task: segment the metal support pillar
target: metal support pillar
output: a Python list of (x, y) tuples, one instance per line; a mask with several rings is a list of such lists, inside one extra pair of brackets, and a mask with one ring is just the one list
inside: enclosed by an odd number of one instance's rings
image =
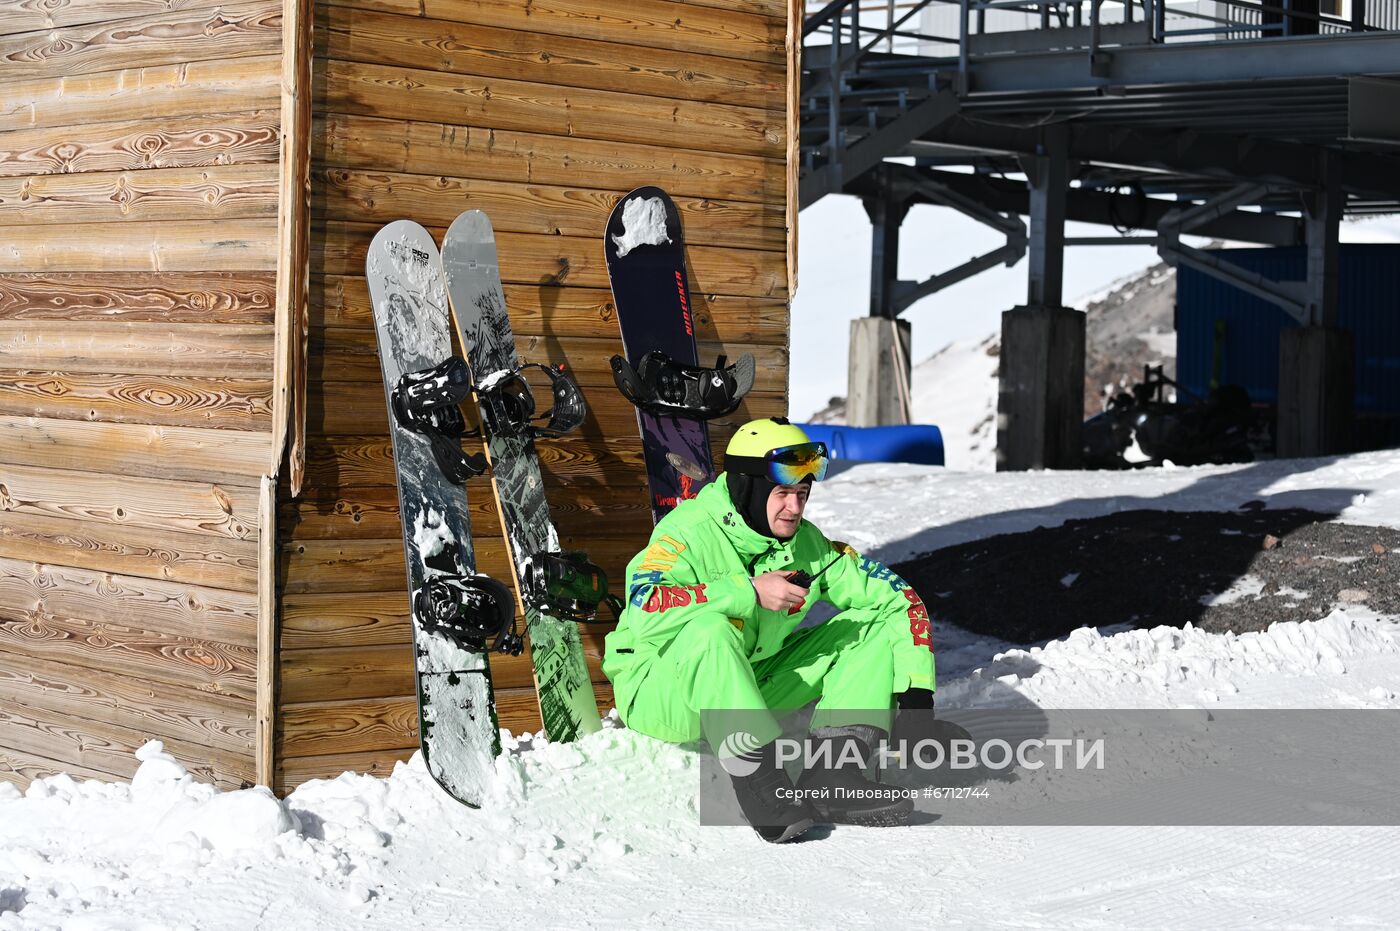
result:
[(1323, 184), (1320, 190), (1303, 193), (1305, 228), (1308, 254), (1305, 299), (1307, 325), (1333, 327), (1338, 323), (1339, 275), (1340, 260), (1339, 229), (1346, 198), (1341, 182), (1337, 159), (1324, 152), (1321, 158), (1323, 162)]
[(1064, 229), (1069, 179), (1064, 127), (1050, 127), (1046, 134), (1045, 154), (1021, 159), (1022, 167), (1027, 176), (1030, 193), (1030, 257), (1028, 306), (1062, 306), (1064, 237)]
[(882, 180), (879, 195), (862, 198), (863, 205), (872, 223), (871, 283), (869, 312), (871, 316), (893, 319), (899, 314), (895, 301), (898, 288), (898, 264), (900, 233), (902, 223), (910, 208), (909, 201), (896, 196), (886, 178)]
[(1338, 326), (1340, 261), (1339, 222), (1346, 202), (1336, 159), (1324, 154), (1319, 189), (1303, 195), (1308, 254), (1303, 327), (1283, 330), (1280, 339), (1279, 396), (1276, 449), (1280, 457), (1307, 457), (1345, 452), (1350, 447), (1355, 389), (1353, 335)]
[(1085, 357), (1085, 316), (1081, 312), (1062, 306), (1064, 233), (1069, 174), (1064, 127), (1048, 127), (1043, 154), (1021, 160), (1030, 188), (1030, 261), (1027, 304), (1003, 313), (998, 409), (997, 467), (999, 471), (1078, 467), (1082, 454), (1083, 388)]

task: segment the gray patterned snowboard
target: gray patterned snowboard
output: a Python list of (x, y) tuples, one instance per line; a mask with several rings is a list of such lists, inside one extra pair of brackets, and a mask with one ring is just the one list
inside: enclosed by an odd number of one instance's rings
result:
[[(414, 636), (414, 650), (420, 725), (420, 746), (430, 774), (450, 794), (467, 805), (480, 806), (501, 746), (486, 652), (467, 649), (440, 633), (428, 633), (413, 600), (428, 578), (439, 572), (473, 573), (474, 559), (465, 489), (444, 477), (425, 438), (400, 426), (391, 409), (389, 417), (404, 538)], [(403, 374), (431, 368), (451, 356), (449, 311), (437, 247), (426, 229), (403, 219), (383, 227), (373, 239), (365, 262), (387, 399)]]
[[(450, 227), (443, 241), (442, 259), (453, 313), (475, 382), (478, 386), (499, 371), (517, 369), (519, 362), (501, 286), (494, 233), (488, 217), (479, 210), (462, 213)], [(548, 739), (565, 742), (600, 729), (601, 725), (577, 623), (556, 618), (523, 604), (542, 720)], [(528, 436), (488, 436), (486, 449), (519, 598), (519, 580), (524, 564), (534, 553), (559, 551), (559, 539), (549, 513), (533, 439)]]

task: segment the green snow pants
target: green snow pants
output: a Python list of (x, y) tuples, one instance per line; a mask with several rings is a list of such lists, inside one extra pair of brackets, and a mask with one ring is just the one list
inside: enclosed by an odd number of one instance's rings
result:
[[(867, 724), (888, 732), (893, 701), (893, 641), (889, 624), (864, 611), (850, 610), (815, 626), (794, 631), (777, 654), (752, 663), (745, 654), (743, 633), (722, 615), (695, 617), (647, 665), (629, 670), (630, 675), (643, 676), (630, 707), (621, 716), (628, 727), (655, 738), (671, 742), (689, 742), (701, 737), (701, 710), (730, 710), (780, 712), (796, 710), (819, 698), (811, 726)], [(765, 743), (779, 736), (780, 729), (770, 713), (744, 728)]]

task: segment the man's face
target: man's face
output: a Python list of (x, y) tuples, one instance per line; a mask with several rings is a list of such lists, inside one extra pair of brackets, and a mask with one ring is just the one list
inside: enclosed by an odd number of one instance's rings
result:
[(777, 538), (784, 539), (791, 538), (798, 530), (810, 491), (810, 483), (803, 483), (796, 485), (776, 485), (770, 493), (767, 503), (767, 517), (770, 529)]

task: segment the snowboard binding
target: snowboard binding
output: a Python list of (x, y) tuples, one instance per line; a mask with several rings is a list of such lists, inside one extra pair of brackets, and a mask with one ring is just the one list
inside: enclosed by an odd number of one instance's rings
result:
[(468, 455), (461, 449), (460, 440), (466, 432), (465, 420), (457, 405), (468, 397), (472, 389), (468, 367), (460, 357), (453, 356), (431, 369), (404, 374), (391, 392), (390, 405), (397, 422), (407, 430), (425, 437), (429, 442), (436, 462), (446, 477), (454, 483), (465, 483), (469, 478), (486, 472), (487, 460), (482, 453)]
[(414, 596), (414, 613), (426, 632), (441, 634), (464, 648), (477, 652), (485, 652), (487, 639), (496, 638), (490, 649), (518, 656), (523, 650), (523, 641), (516, 629), (514, 600), (509, 589), (503, 583), (484, 575), (460, 575), (438, 574), (430, 577)]
[[(559, 437), (576, 428), (583, 422), (587, 408), (578, 384), (562, 365), (547, 366), (539, 363), (529, 363), (512, 370), (502, 370), (487, 377), (476, 389), (487, 431), (495, 436)], [(531, 367), (540, 369), (549, 378), (553, 404), (547, 411), (537, 416), (535, 400), (531, 386), (521, 373)], [(542, 426), (532, 423), (541, 420), (546, 421)]]
[(710, 420), (733, 412), (754, 384), (755, 364), (752, 354), (745, 353), (731, 366), (726, 366), (727, 357), (720, 355), (713, 368), (702, 368), (677, 362), (660, 351), (651, 351), (644, 355), (636, 369), (622, 356), (617, 354), (610, 359), (615, 383), (624, 397), (639, 408), (652, 414), (681, 416), (702, 420)]
[(578, 622), (596, 622), (600, 605), (605, 603), (620, 617), (622, 606), (620, 600), (608, 593), (608, 580), (603, 570), (589, 560), (585, 553), (577, 551), (543, 552), (532, 555), (525, 563), (519, 576), (523, 599), (527, 605), (561, 618)]

